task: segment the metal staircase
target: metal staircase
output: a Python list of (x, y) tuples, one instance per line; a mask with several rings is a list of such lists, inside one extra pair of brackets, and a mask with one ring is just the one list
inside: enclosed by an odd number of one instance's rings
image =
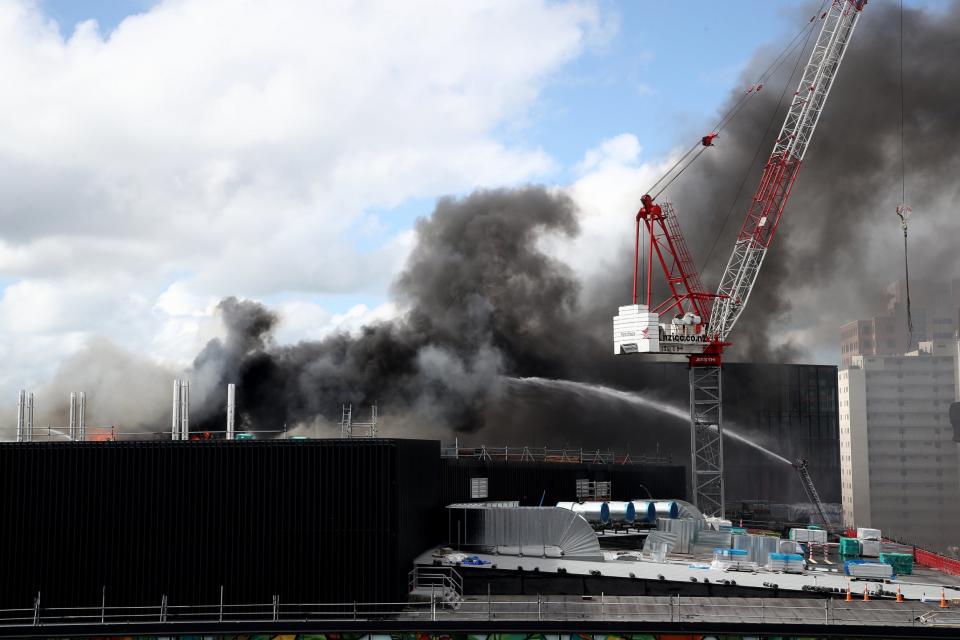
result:
[(453, 567), (439, 566), (416, 566), (408, 575), (408, 591), (410, 600), (425, 600), (457, 609), (463, 601), (463, 580), (461, 576)]

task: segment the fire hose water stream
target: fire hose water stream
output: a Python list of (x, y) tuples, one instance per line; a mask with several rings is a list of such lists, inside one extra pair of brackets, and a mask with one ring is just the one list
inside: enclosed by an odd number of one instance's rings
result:
[[(535, 387), (571, 393), (581, 396), (588, 395), (613, 399), (635, 406), (651, 409), (667, 415), (689, 424), (690, 416), (688, 412), (674, 406), (633, 393), (600, 385), (573, 381), (531, 377), (519, 378), (509, 377), (505, 380), (510, 384)], [(793, 466), (790, 461), (724, 425), (723, 434), (732, 439), (757, 450), (766, 455), (780, 462)]]

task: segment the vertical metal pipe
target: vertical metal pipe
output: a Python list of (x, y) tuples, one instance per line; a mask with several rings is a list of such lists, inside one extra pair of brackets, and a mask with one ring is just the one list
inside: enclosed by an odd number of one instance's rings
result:
[(78, 438), (81, 442), (85, 440), (85, 392), (79, 392), (78, 397)]
[(20, 390), (18, 395), (17, 416), (17, 442), (23, 442), (24, 427), (25, 401), (26, 394), (25, 390)]
[(181, 383), (179, 379), (175, 379), (173, 383), (173, 399), (172, 422), (172, 440), (176, 441), (180, 439), (180, 414), (181, 410), (180, 403), (180, 397)]
[(181, 414), (181, 422), (180, 426), (181, 440), (189, 440), (189, 380), (183, 380), (181, 386), (181, 405), (182, 409)]
[(233, 440), (235, 433), (235, 384), (232, 383), (227, 385), (227, 395), (226, 440)]
[(31, 442), (33, 441), (34, 413), (34, 395), (31, 391), (27, 397), (26, 425), (25, 432), (25, 437), (26, 441)]
[(69, 439), (74, 442), (77, 438), (77, 396), (76, 392), (71, 392), (70, 396), (68, 429)]

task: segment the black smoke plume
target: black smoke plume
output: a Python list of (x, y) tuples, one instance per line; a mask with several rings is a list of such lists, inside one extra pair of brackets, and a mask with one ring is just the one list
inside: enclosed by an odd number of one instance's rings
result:
[[(234, 381), (243, 400), (243, 419), (260, 429), (274, 430), (336, 417), (342, 402), (356, 405), (379, 404), (382, 412), (413, 416), (418, 422), (472, 431), (481, 427), (487, 407), (503, 395), (503, 375), (571, 376), (565, 354), (577, 339), (578, 283), (571, 270), (536, 247), (538, 239), (547, 234), (574, 235), (577, 231), (576, 211), (571, 199), (537, 188), (477, 192), (461, 200), (442, 199), (431, 217), (417, 222), (417, 243), (392, 291), (403, 312), (398, 319), (364, 327), (356, 337), (342, 332), (320, 341), (279, 347), (270, 343), (270, 332), (279, 318), (258, 303), (227, 298), (218, 306), (228, 332), (225, 340), (212, 340), (197, 357), (193, 367), (218, 388)], [(212, 426), (220, 424), (219, 397), (206, 405)]]
[[(577, 401), (510, 387), (504, 379), (527, 376), (565, 378), (636, 389), (655, 388), (663, 381), (610, 354), (610, 317), (628, 297), (631, 251), (626, 247), (610, 247), (619, 264), (602, 280), (581, 283), (571, 269), (539, 249), (543, 236), (577, 234), (577, 209), (567, 196), (532, 188), (478, 192), (463, 199), (443, 199), (431, 216), (416, 224), (416, 245), (392, 292), (403, 313), (398, 319), (365, 327), (358, 335), (336, 334), (322, 341), (277, 347), (269, 338), (278, 317), (255, 302), (226, 299), (219, 306), (228, 330), (227, 339), (212, 341), (197, 358), (194, 369), (207, 372), (216, 389), (229, 381), (238, 383), (244, 421), (263, 429), (336, 422), (341, 403), (373, 403), (402, 423), (486, 433), (516, 442), (532, 438), (625, 445), (644, 437), (622, 427), (582, 428), (584, 419), (603, 425), (631, 425), (632, 410), (610, 405), (584, 407)], [(836, 335), (840, 323), (876, 311), (877, 291), (900, 276), (900, 237), (893, 210), (900, 200), (899, 15), (893, 5), (868, 6), (842, 67), (750, 305), (737, 328), (732, 357), (754, 361), (790, 361), (815, 350), (808, 341)], [(934, 242), (941, 227), (956, 230), (952, 204), (957, 195), (956, 96), (960, 72), (960, 4), (954, 3), (943, 15), (909, 8), (904, 16), (905, 140), (909, 200), (924, 214), (913, 242), (931, 247), (913, 266), (918, 279), (956, 269), (956, 243)], [(715, 286), (809, 50), (789, 61), (722, 134), (717, 143), (663, 198), (675, 201), (707, 287)], [(778, 52), (775, 46), (759, 54), (744, 76), (744, 85)], [(223, 422), (220, 397), (200, 411), (213, 429)], [(717, 250), (705, 260), (718, 232)], [(731, 93), (730, 106), (741, 96), (739, 89)], [(627, 229), (632, 213), (623, 211)], [(677, 388), (675, 401), (687, 391)]]

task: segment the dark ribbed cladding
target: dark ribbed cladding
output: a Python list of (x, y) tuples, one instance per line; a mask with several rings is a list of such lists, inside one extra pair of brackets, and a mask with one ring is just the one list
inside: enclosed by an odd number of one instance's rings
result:
[(158, 605), (165, 593), (171, 605), (216, 604), (223, 584), (226, 603), (270, 603), (274, 594), (286, 603), (396, 601), (405, 597), (405, 577), (414, 556), (441, 538), (435, 523), (439, 506), (439, 443), (431, 441), (369, 439), (353, 440), (68, 443), (0, 444), (0, 505), (6, 521), (0, 532), (0, 564), (4, 573), (0, 588), (0, 608), (29, 607), (40, 590), (44, 607), (99, 606), (104, 585), (108, 606)]

